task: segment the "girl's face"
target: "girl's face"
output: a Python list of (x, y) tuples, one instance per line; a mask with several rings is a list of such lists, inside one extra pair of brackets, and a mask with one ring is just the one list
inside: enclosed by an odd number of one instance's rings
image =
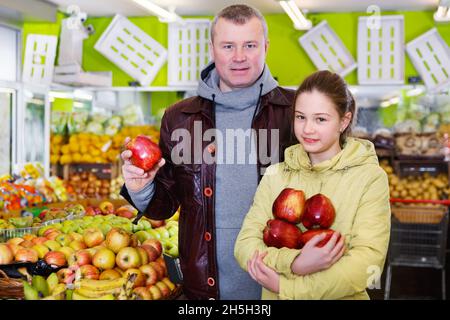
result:
[(351, 112), (347, 112), (343, 118), (340, 117), (333, 102), (326, 95), (315, 90), (311, 92), (304, 92), (299, 95), (295, 103), (295, 112), (294, 129), (296, 138), (301, 143), (308, 154), (313, 165), (329, 159), (341, 151), (339, 140), (341, 134), (349, 124), (351, 119)]

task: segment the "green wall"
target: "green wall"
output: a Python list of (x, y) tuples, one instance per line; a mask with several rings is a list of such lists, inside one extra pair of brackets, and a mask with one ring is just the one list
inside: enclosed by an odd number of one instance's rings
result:
[[(295, 30), (289, 17), (284, 14), (265, 15), (269, 28), (269, 35), (270, 43), (267, 62), (273, 75), (277, 78), (281, 85), (297, 86), (308, 75), (317, 70), (297, 40), (304, 32)], [(113, 71), (113, 86), (127, 86), (133, 79), (118, 68), (94, 49), (94, 45), (102, 33), (111, 21), (113, 17), (104, 17), (102, 18), (89, 18), (87, 22), (94, 26), (96, 33), (84, 41), (83, 60), (83, 67), (85, 71)], [(314, 25), (325, 19), (342, 40), (356, 60), (357, 52), (357, 25), (359, 16), (366, 16), (365, 12), (360, 13), (321, 13), (311, 14), (307, 17), (312, 20)], [(437, 27), (440, 34), (450, 45), (450, 24), (438, 25), (433, 21), (433, 11), (412, 11), (410, 12), (383, 12), (383, 15), (400, 14), (404, 15), (405, 21), (405, 42), (410, 41), (433, 27)], [(165, 47), (167, 47), (168, 29), (166, 24), (162, 23), (155, 17), (130, 17), (129, 20), (133, 22)], [(63, 16), (60, 12), (57, 22), (53, 24), (33, 23), (23, 23), (24, 43), (27, 33), (35, 33), (59, 35), (60, 22)], [(180, 96), (173, 92), (152, 93), (152, 105), (153, 113), (157, 113), (159, 109), (163, 108), (178, 100)], [(167, 64), (165, 64), (153, 81), (152, 86), (167, 86)], [(405, 78), (418, 74), (405, 53)], [(349, 84), (357, 84), (357, 75), (356, 70), (345, 77)]]

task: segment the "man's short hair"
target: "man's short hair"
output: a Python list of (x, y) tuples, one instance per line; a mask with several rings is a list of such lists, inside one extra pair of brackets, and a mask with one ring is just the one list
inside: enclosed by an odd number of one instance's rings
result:
[(211, 23), (210, 32), (210, 38), (212, 43), (213, 41), (214, 29), (219, 19), (222, 18), (226, 20), (231, 21), (236, 24), (242, 25), (248, 22), (251, 18), (255, 17), (259, 19), (263, 28), (264, 36), (267, 41), (268, 37), (268, 29), (266, 21), (264, 17), (259, 10), (250, 6), (242, 4), (238, 4), (236, 5), (232, 5), (224, 8), (216, 15)]

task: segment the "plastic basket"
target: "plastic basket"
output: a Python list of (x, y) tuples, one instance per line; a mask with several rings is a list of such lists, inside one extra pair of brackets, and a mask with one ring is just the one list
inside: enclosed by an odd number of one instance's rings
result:
[(393, 15), (391, 16), (383, 16), (379, 17), (380, 25), (376, 28), (371, 27), (369, 22), (372, 17), (359, 17), (358, 28), (358, 82), (361, 84), (404, 84), (404, 18), (400, 15)]
[(410, 42), (406, 46), (407, 52), (412, 62), (419, 73), (428, 89), (437, 91), (448, 86), (450, 83), (450, 49), (435, 27)]
[(146, 86), (151, 83), (167, 59), (167, 51), (163, 46), (126, 18), (120, 15), (116, 15), (108, 27), (93, 47), (118, 66), (125, 72), (140, 82), (141, 85)]
[(206, 66), (210, 59), (209, 50), (209, 27), (210, 21), (207, 19), (185, 19), (185, 25), (181, 25), (177, 23), (169, 23), (169, 41), (168, 50), (169, 54), (168, 65), (168, 84), (172, 86), (183, 85), (197, 85), (200, 75), (201, 70)]
[(24, 228), (6, 229), (1, 229), (0, 232), (0, 242), (5, 242), (10, 239), (13, 238), (17, 237), (21, 237), (26, 234), (33, 234), (37, 235), (38, 231), (41, 227), (58, 223), (60, 223), (66, 220), (71, 220), (83, 217), (85, 215), (83, 214), (79, 215), (69, 215), (64, 218), (59, 219), (55, 219), (43, 222), (41, 225), (37, 226)]
[(328, 70), (337, 73), (341, 76), (345, 76), (356, 68), (357, 64), (352, 56), (341, 40), (325, 20), (323, 21), (299, 38), (299, 42), (319, 70)]

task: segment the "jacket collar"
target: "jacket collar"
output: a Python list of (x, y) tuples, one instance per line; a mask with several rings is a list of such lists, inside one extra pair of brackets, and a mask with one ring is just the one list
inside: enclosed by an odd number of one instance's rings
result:
[[(291, 102), (289, 100), (288, 96), (285, 95), (280, 87), (278, 87), (263, 96), (262, 97), (261, 107), (264, 108), (267, 104), (271, 104), (277, 106), (291, 106)], [(185, 113), (197, 113), (202, 111), (202, 110), (206, 111), (211, 110), (212, 100), (208, 100), (198, 96), (196, 96), (190, 102), (185, 104), (181, 111)]]

